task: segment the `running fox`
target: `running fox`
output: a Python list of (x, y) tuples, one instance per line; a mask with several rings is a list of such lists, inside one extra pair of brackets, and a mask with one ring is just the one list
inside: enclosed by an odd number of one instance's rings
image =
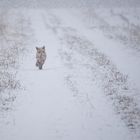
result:
[(37, 52), (36, 53), (36, 58), (37, 62), (36, 60), (36, 66), (39, 67), (40, 71), (42, 69), (44, 62), (45, 64), (46, 57), (45, 46), (44, 46), (40, 48), (38, 47), (36, 47)]

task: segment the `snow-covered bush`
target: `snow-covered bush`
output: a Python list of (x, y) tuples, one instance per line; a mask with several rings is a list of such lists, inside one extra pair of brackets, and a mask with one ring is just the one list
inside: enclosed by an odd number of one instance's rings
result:
[(0, 110), (7, 110), (11, 108), (11, 103), (15, 100), (16, 96), (14, 92), (12, 91), (20, 88), (20, 82), (17, 78), (17, 70), (19, 66), (19, 58), (21, 54), (23, 54), (25, 42), (26, 38), (27, 38), (26, 33), (26, 28), (25, 26), (27, 25), (25, 20), (17, 11), (13, 10), (7, 10), (1, 9), (0, 12)]

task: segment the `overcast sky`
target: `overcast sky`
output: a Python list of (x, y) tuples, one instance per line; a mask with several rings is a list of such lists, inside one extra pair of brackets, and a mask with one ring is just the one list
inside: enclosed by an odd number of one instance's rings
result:
[(43, 7), (47, 8), (68, 7), (80, 7), (97, 6), (140, 6), (140, 0), (0, 0), (0, 6), (3, 7), (17, 7), (15, 8), (20, 7), (41, 7), (39, 8)]

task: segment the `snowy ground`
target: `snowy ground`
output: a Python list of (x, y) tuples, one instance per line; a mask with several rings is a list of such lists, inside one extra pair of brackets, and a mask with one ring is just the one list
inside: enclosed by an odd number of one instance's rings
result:
[[(17, 99), (14, 102), (13, 110), (5, 113), (0, 118), (0, 136), (2, 140), (60, 140), (132, 140), (140, 140), (140, 89), (139, 85), (140, 81), (140, 77), (139, 73), (140, 69), (140, 54), (139, 50), (140, 28), (140, 17), (138, 13), (140, 9), (123, 9), (119, 8), (113, 9), (92, 9), (82, 8), (80, 9), (50, 9), (46, 10), (36, 9), (20, 9), (16, 12), (24, 19), (26, 19), (26, 26), (20, 26), (29, 32), (27, 42), (25, 38), (25, 41), (24, 49), (27, 50), (22, 59), (19, 59), (20, 66), (17, 70), (18, 72), (17, 76), (23, 88), (18, 93)], [(35, 66), (35, 47), (40, 46), (46, 45), (47, 59), (43, 70), (38, 70)]]

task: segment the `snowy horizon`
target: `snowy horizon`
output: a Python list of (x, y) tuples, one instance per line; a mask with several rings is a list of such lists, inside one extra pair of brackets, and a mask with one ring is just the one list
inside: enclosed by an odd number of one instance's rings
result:
[(138, 0), (106, 0), (13, 0), (15, 1), (9, 0), (0, 0), (0, 7), (17, 8), (49, 8), (76, 8), (93, 7), (125, 7), (140, 7), (140, 1)]

